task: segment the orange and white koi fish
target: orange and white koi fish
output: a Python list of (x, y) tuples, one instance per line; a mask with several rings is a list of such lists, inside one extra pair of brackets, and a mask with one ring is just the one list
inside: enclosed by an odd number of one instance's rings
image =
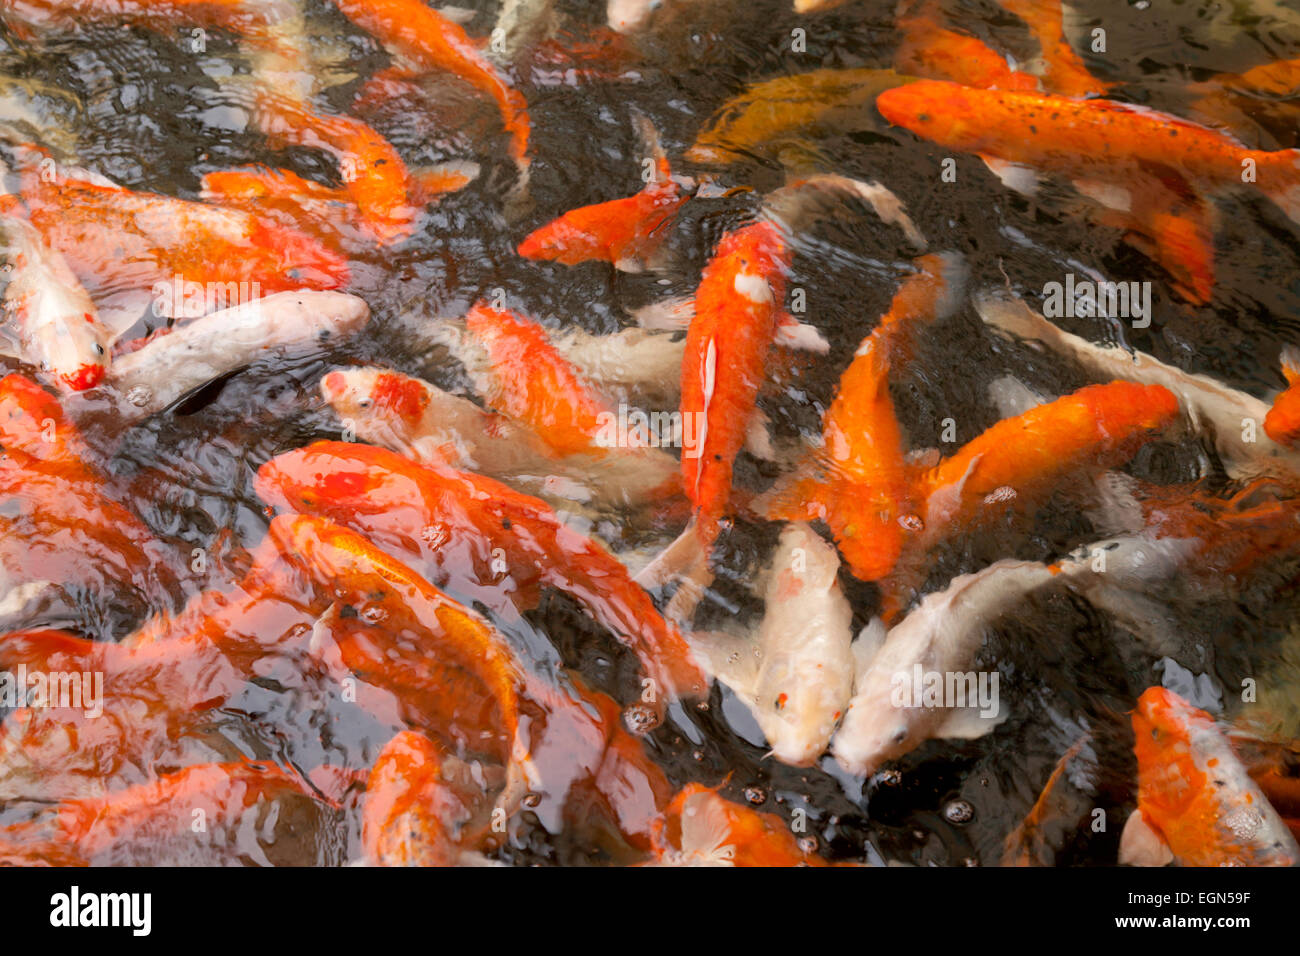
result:
[(560, 523), (548, 505), (490, 479), (441, 466), (421, 465), (391, 451), (347, 442), (319, 442), (278, 456), (260, 468), (256, 485), (260, 498), (273, 507), (323, 515), (368, 536), (381, 547), (418, 562), (428, 580), (484, 601), (489, 607), (501, 605), (503, 590), (512, 592), (513, 602), (522, 607), (536, 601), (539, 584), (569, 592), (588, 612), (635, 652), (651, 685), (644, 696), (657, 712), (666, 696), (700, 697), (708, 687), (681, 634), (657, 611), (647, 594), (631, 580), (623, 566), (597, 543)]
[(1296, 385), (1300, 378), (1300, 355), (1292, 348), (1283, 349), (1281, 357), (1282, 372), (1289, 386), (1276, 397), (1263, 422), (1264, 431), (1273, 441), (1293, 448), (1300, 439), (1300, 385)]
[(606, 449), (599, 447), (557, 460), (555, 450), (523, 424), (418, 379), (381, 368), (336, 369), (321, 379), (320, 391), (345, 426), (363, 441), (396, 451), (414, 459), (482, 473), (547, 499), (616, 506), (643, 503), (676, 490), (676, 461), (666, 454), (650, 455), (650, 449)]
[(840, 562), (836, 550), (803, 523), (786, 525), (768, 571), (763, 620), (753, 640), (720, 633), (695, 632), (690, 639), (693, 650), (706, 661), (706, 668), (730, 687), (750, 709), (778, 760), (796, 766), (812, 765), (824, 751), (849, 702), (853, 690), (852, 611), (837, 581)]
[(1063, 27), (1063, 10), (1059, 0), (998, 0), (1001, 6), (1025, 22), (1039, 43), (1045, 67), (1043, 78), (1044, 85), (1049, 92), (1070, 97), (1083, 97), (1104, 94), (1112, 85), (1095, 78), (1066, 40)]
[(1211, 716), (1164, 687), (1150, 687), (1140, 697), (1132, 718), (1138, 767), (1138, 806), (1125, 823), (1118, 862), (1129, 865), (1160, 866), (1173, 862), (1186, 866), (1293, 866), (1300, 862), (1300, 846), (1236, 756)]
[(475, 794), (450, 772), (448, 757), (436, 743), (417, 731), (401, 731), (385, 746), (376, 759), (367, 783), (363, 807), (362, 836), (366, 856), (372, 864), (384, 866), (455, 866), (467, 856), (460, 846), (469, 836), (463, 831), (471, 820)]
[(810, 850), (805, 850), (782, 819), (774, 814), (761, 812), (718, 796), (717, 789), (691, 782), (682, 788), (664, 812), (656, 828), (653, 865), (763, 867), (788, 866), (826, 866), (826, 862)]
[(519, 244), (519, 256), (574, 265), (593, 260), (609, 262), (622, 271), (639, 272), (650, 266), (666, 237), (670, 225), (687, 198), (673, 179), (669, 162), (648, 119), (638, 116), (642, 139), (648, 144), (648, 180), (642, 190), (632, 196), (574, 209), (534, 231)]
[(49, 246), (31, 224), (14, 216), (6, 216), (0, 222), (7, 241), (5, 255), (9, 280), (3, 297), (8, 327), (0, 331), (14, 340), (19, 357), (42, 370), (63, 390), (79, 391), (94, 387), (103, 379), (110, 361), (109, 352), (113, 336), (100, 322), (95, 305), (61, 255)]
[(118, 416), (125, 422), (135, 421), (159, 412), (210, 381), (270, 356), (333, 347), (366, 324), (371, 314), (363, 298), (339, 292), (302, 290), (272, 294), (186, 322), (116, 359), (108, 382)]
[(124, 189), (83, 170), (44, 167), (38, 153), (28, 150), (21, 178), (23, 203), (28, 207), (30, 219), (51, 246), (59, 250), (93, 295), (140, 292), (160, 285), (170, 289), (177, 276), (195, 283), (241, 283), (266, 293), (302, 288), (332, 289), (348, 283), (348, 261), (313, 238), (244, 211)]
[(0, 830), (0, 857), (38, 862), (50, 851), (59, 865), (91, 865), (101, 858), (130, 848), (134, 858), (139, 842), (172, 834), (193, 836), (190, 828), (198, 813), (219, 833), (237, 825), (242, 813), (259, 803), (296, 795), (314, 800), (320, 799), (303, 781), (270, 762), (248, 762), (198, 765), (101, 797), (59, 802), (35, 818)]
[(521, 171), (528, 166), (527, 151), (531, 125), (524, 98), (481, 53), (462, 28), (419, 0), (335, 0), (335, 4), (348, 19), (373, 36), (401, 61), (395, 68), (395, 72), (407, 75), (443, 70), (453, 73), (493, 99), (500, 110), (505, 127), (511, 138), (510, 155)]
[(999, 294), (985, 293), (975, 297), (975, 307), (986, 324), (1002, 332), (1047, 347), (1051, 352), (1071, 359), (1092, 373), (1108, 379), (1121, 379), (1147, 385), (1160, 385), (1173, 393), (1195, 427), (1213, 438), (1213, 447), (1232, 478), (1247, 479), (1269, 474), (1300, 477), (1300, 457), (1291, 449), (1272, 440), (1264, 426), (1270, 407), (1258, 398), (1229, 387), (1211, 376), (1187, 372), (1162, 363), (1146, 353), (1099, 345), (1066, 332), (1022, 302)]
[[(957, 700), (943, 697), (945, 675), (974, 672), (973, 662), (984, 644), (987, 625), (1031, 592), (1054, 580), (1053, 570), (1041, 563), (1001, 560), (976, 573), (957, 577), (944, 590), (926, 595), (917, 607), (881, 638), (882, 624), (877, 620), (859, 640), (868, 642), (856, 652), (860, 668), (846, 715), (830, 746), (835, 758), (850, 774), (871, 775), (886, 762), (901, 757), (929, 739), (980, 737), (990, 732), (1011, 713), (998, 694), (995, 669), (987, 676), (987, 687), (968, 680), (959, 686)], [(937, 694), (929, 684), (937, 676), (939, 685)]]
[(933, 17), (933, 13), (921, 8), (909, 15), (897, 17), (896, 25), (904, 36), (894, 55), (894, 66), (899, 71), (930, 79), (951, 81), (988, 89), (1038, 90), (1038, 80), (1031, 75), (1011, 69), (1004, 58), (975, 37), (944, 28)]
[(904, 280), (877, 328), (862, 343), (841, 379), (838, 392), (823, 420), (823, 446), (814, 461), (813, 474), (798, 473), (764, 496), (767, 504), (755, 506), (771, 517), (808, 520), (819, 518), (828, 523), (853, 574), (861, 580), (875, 581), (889, 574), (903, 549), (904, 522), (912, 509), (902, 438), (889, 390), (890, 371), (905, 364), (915, 326), (935, 320), (951, 312), (964, 284), (964, 266), (958, 256), (922, 256), (916, 263), (920, 271)]

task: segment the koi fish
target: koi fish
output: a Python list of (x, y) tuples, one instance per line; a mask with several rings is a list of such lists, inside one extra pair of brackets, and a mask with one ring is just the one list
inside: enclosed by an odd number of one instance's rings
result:
[[(581, 377), (606, 396), (643, 408), (677, 407), (686, 335), (681, 331), (649, 330), (633, 327), (609, 334), (591, 334), (575, 326), (549, 333), (550, 341), (563, 357), (576, 367)], [(487, 353), (459, 323), (450, 321), (435, 325), (414, 326), (410, 331), (416, 342), (447, 348), (473, 378), (486, 380), (491, 374)]]
[(358, 330), (369, 320), (369, 309), (361, 297), (335, 292), (303, 290), (269, 295), (182, 324), (117, 358), (107, 383), (118, 415), (125, 422), (133, 422), (157, 413), (211, 381), (271, 355), (331, 347)]
[(895, 24), (904, 37), (895, 52), (894, 65), (900, 72), (930, 79), (950, 81), (987, 89), (1038, 90), (1038, 81), (1034, 76), (1010, 69), (1005, 59), (975, 37), (953, 31), (942, 27), (923, 11), (919, 10), (911, 16), (899, 16)]
[(1300, 377), (1300, 358), (1292, 348), (1283, 349), (1281, 357), (1282, 372), (1289, 386), (1276, 397), (1263, 422), (1264, 432), (1274, 441), (1283, 445), (1294, 446), (1300, 437), (1300, 388), (1296, 384)]
[(10, 273), (3, 300), (9, 328), (1, 330), (14, 339), (19, 357), (40, 369), (64, 390), (79, 391), (94, 387), (103, 379), (108, 366), (112, 335), (99, 320), (96, 307), (61, 255), (45, 243), (39, 232), (27, 221), (8, 215), (1, 224), (7, 240), (6, 271)]
[(656, 828), (654, 865), (763, 867), (784, 866), (826, 866), (825, 860), (804, 848), (779, 816), (754, 810), (719, 796), (715, 789), (692, 783), (685, 785), (666, 809)]
[(526, 425), (558, 455), (594, 452), (603, 416), (611, 414), (608, 404), (583, 381), (572, 364), (551, 345), (545, 330), (536, 323), (510, 312), (494, 309), (480, 301), (464, 316), (467, 329), (487, 352), (492, 381), (484, 390), (488, 403)]
[(394, 72), (407, 75), (438, 70), (450, 71), (493, 99), (500, 110), (505, 127), (511, 138), (510, 154), (521, 171), (528, 167), (527, 151), (530, 132), (530, 121), (523, 97), (479, 51), (462, 28), (419, 0), (335, 0), (335, 4), (348, 19), (374, 37), (401, 61)]
[(987, 510), (984, 506), (999, 489), (1012, 488), (1016, 499), (1034, 499), (1058, 486), (1061, 476), (1073, 473), (1097, 474), (1129, 459), (1140, 447), (1174, 423), (1180, 408), (1174, 393), (1159, 385), (1140, 385), (1127, 381), (1087, 387), (992, 426), (941, 463), (917, 477), (914, 487), (918, 500), (925, 502), (924, 523), (927, 531), (957, 525)]
[(518, 246), (518, 254), (525, 258), (554, 261), (570, 266), (593, 260), (608, 262), (624, 272), (640, 272), (651, 263), (666, 237), (669, 226), (686, 199), (673, 179), (670, 166), (652, 126), (645, 117), (637, 116), (652, 165), (649, 171), (650, 177), (641, 191), (632, 196), (574, 209), (531, 233)]
[(854, 662), (850, 647), (853, 638), (851, 609), (838, 584), (839, 559), (835, 551), (805, 524), (790, 524), (784, 527), (768, 573), (763, 620), (753, 640), (697, 631), (690, 637), (692, 648), (705, 660), (707, 669), (732, 688), (753, 713), (777, 760), (796, 766), (810, 766), (824, 752), (852, 694)]
[(978, 572), (955, 578), (944, 590), (926, 595), (915, 609), (887, 633), (875, 654), (860, 653), (854, 693), (840, 728), (831, 743), (831, 752), (844, 769), (855, 775), (871, 775), (884, 763), (902, 757), (928, 739), (958, 738), (973, 739), (989, 733), (1010, 714), (993, 693), (989, 702), (976, 701), (976, 688), (968, 681), (958, 686), (959, 700), (930, 699), (930, 687), (914, 686), (919, 675), (973, 672), (973, 663), (983, 645), (986, 627), (1027, 595), (1053, 580), (1053, 571), (1042, 563), (1001, 560)]
[(323, 149), (336, 158), (342, 172), (344, 184), (342, 191), (359, 210), (362, 228), (380, 243), (386, 245), (404, 240), (413, 233), (419, 215), (417, 189), (405, 164), (391, 144), (365, 123), (348, 116), (321, 114), (304, 102), (259, 89), (254, 112), (259, 125), (274, 145), (292, 145)]
[(267, 293), (305, 287), (331, 289), (348, 283), (348, 262), (312, 238), (248, 212), (125, 189), (81, 170), (64, 169), (47, 176), (30, 150), (22, 173), (22, 197), (29, 210), (29, 218), (51, 247), (58, 249), (92, 294), (134, 293), (160, 285), (169, 289), (177, 276), (197, 283), (254, 283)]
[(1132, 715), (1138, 765), (1138, 805), (1126, 822), (1121, 838), (1119, 862), (1128, 865), (1163, 866), (1172, 861), (1184, 866), (1293, 866), (1300, 862), (1300, 846), (1236, 756), (1210, 715), (1163, 687), (1150, 687), (1142, 694)]
[(368, 780), (363, 808), (362, 838), (368, 860), (380, 866), (454, 866), (462, 860), (462, 830), (470, 820), (473, 795), (464, 793), (446, 773), (447, 757), (434, 741), (415, 731), (403, 731), (390, 740), (376, 759)]
[(67, 800), (57, 804), (34, 819), (0, 829), (0, 842), (4, 856), (18, 857), (28, 853), (37, 860), (52, 848), (56, 859), (87, 866), (100, 857), (130, 846), (133, 850), (143, 840), (161, 834), (189, 834), (197, 812), (213, 825), (234, 827), (243, 813), (262, 801), (272, 801), (292, 796), (320, 799), (299, 778), (265, 760), (197, 765), (102, 797)]
[(5, 0), (0, 5), (0, 18), (19, 37), (31, 41), (40, 31), (72, 29), (86, 23), (125, 22), (158, 31), (191, 25), (228, 29), (249, 35), (295, 12), (296, 6), (286, 0), (275, 0), (269, 3), (251, 3), (246, 0), (116, 0), (107, 3), (102, 0)]
[[(1042, 168), (1068, 175), (1086, 195), (1126, 214), (1158, 246), (1157, 260), (1170, 269), (1191, 301), (1203, 303), (1209, 296), (1211, 209), (1198, 194), (1198, 188), (1224, 188), (1254, 181), (1293, 221), (1300, 221), (1300, 150), (1253, 151), (1221, 133), (1170, 115), (1107, 100), (1075, 100), (1030, 92), (981, 90), (937, 81), (922, 81), (883, 92), (876, 107), (892, 123), (940, 145), (981, 155), (998, 175), (1014, 186), (1023, 173)], [(1191, 267), (1181, 269), (1179, 255), (1190, 248), (1196, 253)], [(969, 123), (970, 116), (981, 116), (978, 132)]]
[(10, 452), (16, 451), (57, 468), (60, 472), (88, 481), (100, 480), (101, 476), (88, 464), (90, 453), (76, 426), (70, 422), (58, 400), (34, 382), (17, 373), (0, 378), (0, 446)]
[(837, 395), (823, 418), (823, 446), (811, 469), (796, 471), (754, 505), (770, 518), (793, 520), (821, 518), (828, 523), (853, 574), (863, 581), (877, 580), (889, 574), (903, 549), (904, 523), (910, 511), (910, 492), (901, 433), (889, 391), (889, 371), (905, 363), (914, 327), (949, 314), (959, 299), (965, 267), (957, 256), (925, 256), (917, 260), (918, 272), (904, 280), (877, 328), (863, 341), (841, 379)]
[(860, 68), (856, 69), (825, 69), (792, 76), (783, 76), (752, 85), (722, 104), (704, 125), (684, 157), (693, 163), (716, 165), (742, 161), (748, 157), (804, 156), (813, 148), (807, 144), (830, 135), (862, 131), (882, 131), (886, 127), (873, 105), (880, 91), (909, 82), (916, 78), (889, 70)]
[[(1300, 201), (1300, 150), (1250, 151), (1226, 135), (1170, 115), (1107, 100), (1079, 100), (1022, 91), (981, 90), (945, 82), (924, 80), (882, 92), (876, 105), (887, 120), (933, 142), (1001, 160), (1063, 172), (1082, 179), (1117, 178), (1120, 184), (1130, 169), (1167, 168), (1194, 184), (1223, 187), (1242, 184), (1243, 164), (1255, 166), (1261, 188), (1291, 216)], [(982, 118), (977, 128), (968, 122), (973, 115)]]
[(651, 456), (648, 449), (591, 449), (561, 460), (536, 433), (500, 413), (487, 411), (467, 399), (446, 392), (425, 381), (378, 368), (351, 368), (332, 371), (321, 379), (320, 391), (342, 422), (362, 440), (398, 452), (416, 460), (478, 472), (535, 493), (548, 500), (589, 501), (614, 507), (643, 502), (676, 489), (676, 461), (666, 455)]
[[(648, 703), (659, 704), (663, 696), (701, 697), (707, 686), (682, 636), (657, 611), (647, 594), (628, 577), (625, 567), (593, 541), (564, 526), (544, 503), (490, 479), (440, 466), (421, 465), (385, 449), (340, 442), (319, 442), (278, 456), (261, 467), (255, 484), (260, 498), (273, 507), (324, 515), (366, 536), (388, 551), (417, 559), (428, 580), (438, 585), (457, 575), (455, 586), (481, 597), (489, 606), (500, 601), (499, 583), (509, 575), (517, 602), (535, 601), (538, 584), (563, 589), (637, 654), (647, 677), (654, 682)], [(461, 577), (471, 567), (480, 584)]]
[(1112, 85), (1094, 78), (1065, 38), (1063, 26), (1063, 10), (1059, 0), (999, 0), (1000, 5), (1023, 21), (1040, 44), (1042, 58), (1045, 64), (1044, 85), (1050, 92), (1065, 96), (1078, 98), (1104, 94)]
[(1229, 387), (1210, 376), (1190, 373), (1162, 363), (1148, 354), (1095, 344), (1062, 330), (1022, 302), (987, 293), (975, 297), (975, 307), (986, 324), (1006, 334), (1032, 342), (1079, 363), (1084, 369), (1103, 377), (1163, 387), (1175, 395), (1197, 431), (1212, 436), (1214, 450), (1223, 461), (1231, 478), (1247, 479), (1264, 474), (1300, 476), (1300, 460), (1293, 451), (1259, 432), (1270, 411), (1268, 405), (1254, 397)]

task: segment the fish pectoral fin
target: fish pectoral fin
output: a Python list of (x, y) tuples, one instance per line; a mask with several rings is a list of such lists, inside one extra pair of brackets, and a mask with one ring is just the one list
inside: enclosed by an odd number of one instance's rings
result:
[(1134, 202), (1134, 193), (1128, 186), (1105, 180), (1083, 179), (1075, 179), (1072, 184), (1078, 192), (1110, 210), (1123, 213), (1133, 212)]
[(673, 297), (638, 308), (629, 313), (640, 328), (655, 331), (680, 331), (688, 328), (695, 315), (695, 305), (693, 297)]
[(999, 159), (995, 157), (980, 155), (980, 158), (992, 173), (1008, 188), (1016, 192), (1029, 196), (1036, 195), (1041, 182), (1038, 173), (1030, 167), (1022, 164)]
[(437, 13), (445, 19), (462, 26), (469, 24), (477, 14), (477, 11), (471, 8), (452, 5), (444, 5), (436, 8)]
[(874, 617), (860, 632), (850, 647), (854, 662), (854, 691), (862, 684), (866, 674), (885, 641), (888, 629), (881, 617)]
[(749, 510), (771, 521), (810, 521), (825, 517), (825, 505), (823, 499), (825, 491), (824, 482), (818, 479), (813, 469), (808, 465), (803, 465), (783, 476), (767, 491), (753, 499)]
[(777, 455), (773, 446), (769, 426), (769, 419), (761, 410), (755, 409), (748, 420), (744, 448), (752, 456), (762, 461), (773, 462), (777, 460)]
[(1120, 865), (1161, 867), (1173, 862), (1173, 854), (1166, 841), (1149, 823), (1139, 807), (1128, 817), (1121, 835), (1118, 861)]
[(810, 325), (800, 322), (787, 313), (783, 313), (778, 321), (775, 339), (775, 344), (785, 348), (809, 351), (818, 354), (827, 354), (830, 350), (829, 343), (818, 329)]
[(1031, 409), (1045, 403), (1047, 399), (1032, 389), (1013, 375), (1007, 374), (994, 379), (988, 386), (989, 399), (1003, 418), (1013, 418), (1022, 415)]
[(749, 703), (756, 693), (761, 658), (757, 655), (755, 646), (749, 639), (719, 631), (697, 631), (689, 632), (687, 639), (693, 652), (707, 673), (724, 683)]
[(988, 714), (979, 707), (954, 708), (932, 735), (935, 739), (976, 739), (989, 733), (1010, 716), (1000, 705), (996, 705), (996, 713)]

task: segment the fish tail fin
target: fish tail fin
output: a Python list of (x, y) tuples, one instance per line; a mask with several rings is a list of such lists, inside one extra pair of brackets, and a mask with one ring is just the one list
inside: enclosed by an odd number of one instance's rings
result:
[(974, 297), (975, 307), (983, 323), (1014, 338), (1047, 343), (1060, 334), (1059, 330), (1047, 319), (1034, 311), (1023, 301), (998, 292), (983, 292)]
[(867, 204), (883, 222), (897, 226), (911, 245), (920, 250), (927, 248), (926, 240), (908, 214), (901, 198), (875, 181), (863, 181), (836, 174), (820, 174), (794, 181), (768, 194), (763, 203), (764, 216), (789, 232), (800, 232), (829, 212), (836, 213), (842, 208), (842, 200), (846, 197), (855, 198)]
[(635, 128), (639, 143), (644, 152), (644, 156), (652, 161), (654, 172), (654, 178), (650, 180), (649, 186), (671, 182), (672, 176), (671, 166), (662, 145), (661, 139), (655, 124), (643, 113), (635, 108), (631, 111), (633, 124)]
[(747, 509), (755, 515), (770, 521), (793, 522), (805, 522), (825, 518), (827, 501), (830, 495), (828, 478), (823, 474), (816, 455), (810, 455), (777, 480), (770, 489), (755, 497)]
[(674, 583), (678, 588), (664, 610), (664, 617), (680, 626), (686, 626), (713, 580), (713, 574), (709, 566), (709, 549), (696, 521), (692, 520), (678, 537), (634, 577), (635, 582), (649, 591)]
[(479, 176), (480, 168), (478, 164), (470, 161), (451, 161), (443, 163), (411, 170), (414, 188), (413, 200), (421, 205), (429, 204), (445, 194), (457, 191), (475, 180)]
[(1266, 194), (1293, 222), (1300, 223), (1300, 149), (1290, 149), (1264, 154), (1268, 160), (1259, 162), (1258, 178), (1260, 186)]

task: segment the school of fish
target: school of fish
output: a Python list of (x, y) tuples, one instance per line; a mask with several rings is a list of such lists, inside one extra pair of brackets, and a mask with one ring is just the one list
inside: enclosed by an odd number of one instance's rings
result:
[[(1013, 734), (1035, 707), (1056, 723), (1047, 763), (1023, 764), (1009, 784), (1027, 809), (993, 836), (999, 865), (1053, 865), (1077, 859), (1136, 866), (1300, 865), (1300, 727), (1255, 701), (1300, 694), (1267, 666), (1238, 687), (1212, 623), (1223, 608), (1263, 592), (1278, 606), (1300, 581), (1300, 336), (1269, 361), (1271, 394), (1127, 345), (1127, 334), (1242, 301), (1220, 281), (1250, 208), (1265, 243), (1300, 245), (1300, 56), (1187, 81), (1182, 111), (1163, 111), (1106, 51), (1106, 16), (1086, 22), (1056, 0), (997, 0), (998, 19), (979, 24), (946, 0), (780, 1), (767, 37), (808, 67), (754, 77), (696, 113), (647, 109), (638, 84), (683, 68), (674, 54), (729, 28), (722, 0), (610, 0), (603, 12), (505, 0), (462, 10), (417, 0), (0, 0), (5, 57), (116, 43), (190, 44), (237, 65), (208, 75), (221, 144), (193, 131), (191, 184), (99, 168), (79, 137), (104, 111), (29, 76), (0, 77), (0, 862), (18, 866), (299, 861), (275, 836), (297, 819), (336, 834), (328, 863), (486, 867), (538, 861), (667, 866), (908, 865), (923, 857), (836, 836), (835, 819), (717, 759), (738, 746), (788, 780), (832, 779), (868, 824), (931, 766)], [(1117, 282), (1069, 257), (1074, 273), (991, 277), (960, 229), (937, 230), (933, 206), (967, 183), (1110, 240), (1107, 268), (1150, 281)], [(1055, 710), (1010, 649), (1029, 620), (1090, 613), (1128, 680), (1082, 679), (1097, 711)], [(477, 216), (507, 236), (508, 268), (487, 248), (442, 311), (397, 316), (376, 275), (423, 302), (422, 243)], [(978, 376), (934, 358), (959, 328), (1007, 366), (962, 414), (949, 414), (934, 383)], [(574, 143), (561, 163), (548, 124), (562, 91), (587, 91), (616, 143)], [(636, 305), (566, 315), (537, 309), (515, 274), (562, 288), (595, 279)], [(241, 503), (197, 541), (149, 490), (153, 481)], [(204, 403), (258, 374), (280, 381), (268, 404), (205, 429)], [(856, 20), (888, 28), (889, 45), (822, 62), (819, 25)], [(894, 151), (866, 177), (832, 159), (846, 140)], [(1051, 625), (1052, 654), (1095, 654), (1074, 624)], [(175, 426), (190, 450), (148, 464)], [(950, 799), (943, 815), (956, 828), (977, 811)], [(825, 252), (845, 230), (874, 244)], [(1296, 641), (1262, 622), (1250, 641)], [(466, 194), (488, 208), (440, 215)], [(1113, 829), (1095, 827), (1100, 805), (1119, 814)], [(813, 274), (845, 298), (819, 298)], [(595, 171), (622, 162), (618, 184)]]

